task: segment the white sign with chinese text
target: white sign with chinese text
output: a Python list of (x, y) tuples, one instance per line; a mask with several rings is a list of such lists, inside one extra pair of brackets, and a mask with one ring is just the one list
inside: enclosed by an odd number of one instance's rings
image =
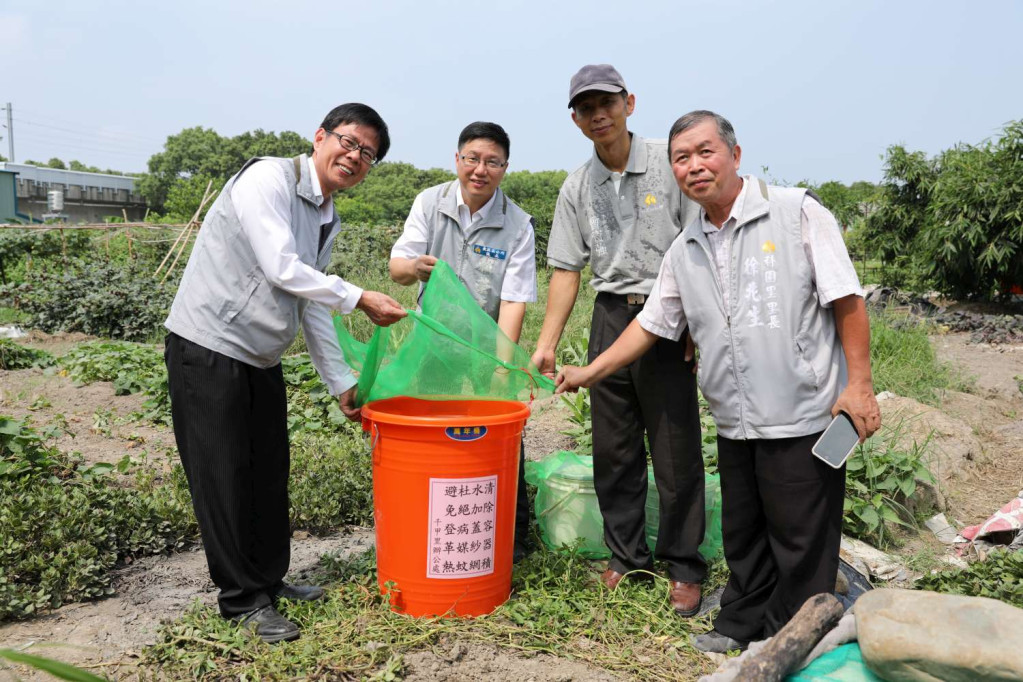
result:
[(427, 577), (443, 579), (476, 577), (491, 574), (494, 570), (494, 546), (496, 534), (497, 475), (478, 478), (430, 479), (430, 527), (428, 551)]

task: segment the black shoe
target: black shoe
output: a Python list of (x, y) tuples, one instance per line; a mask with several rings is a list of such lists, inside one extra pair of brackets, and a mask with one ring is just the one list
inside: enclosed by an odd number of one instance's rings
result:
[(285, 618), (272, 607), (268, 605), (256, 610), (232, 619), (246, 629), (257, 635), (265, 642), (271, 643), (296, 639), (300, 636), (299, 628), (293, 623)]
[(291, 585), (287, 583), (282, 583), (282, 586), (276, 594), (275, 598), (282, 598), (291, 600), (308, 601), (312, 601), (320, 599), (324, 596), (324, 591), (321, 587), (313, 585)]
[(749, 643), (733, 639), (713, 629), (712, 631), (696, 636), (691, 637), (691, 643), (698, 650), (709, 653), (726, 653), (733, 650), (745, 651)]

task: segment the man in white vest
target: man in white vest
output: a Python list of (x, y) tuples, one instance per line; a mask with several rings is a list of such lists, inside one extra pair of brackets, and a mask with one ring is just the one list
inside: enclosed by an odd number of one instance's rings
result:
[[(421, 292), (439, 258), (449, 264), (474, 298), (514, 344), (519, 340), (527, 303), (536, 301), (537, 295), (533, 218), (506, 197), (499, 186), (506, 172), (510, 153), (510, 139), (502, 127), (492, 122), (474, 122), (465, 127), (459, 136), (455, 158), (457, 179), (424, 190), (415, 199), (401, 236), (392, 248), (389, 270), (393, 281), (405, 285), (419, 283)], [(529, 513), (524, 476), (524, 453), (522, 449), (520, 456), (514, 554), (515, 562), (524, 557), (527, 550)]]
[(669, 153), (673, 174), (682, 191), (701, 206), (700, 214), (669, 248), (645, 308), (612, 346), (584, 368), (564, 367), (557, 378), (559, 392), (591, 385), (646, 351), (660, 338), (679, 339), (687, 326), (700, 353), (699, 382), (718, 426), (718, 457), (723, 501), (722, 526), (725, 555), (731, 572), (712, 631), (694, 638), (694, 645), (703, 651), (724, 652), (776, 634), (810, 596), (833, 591), (838, 568), (846, 469), (835, 469), (814, 456), (810, 449), (839, 410), (850, 416), (862, 441), (880, 428), (880, 414), (873, 390), (869, 353), (869, 324), (861, 289), (834, 217), (804, 189), (769, 186), (755, 176), (738, 176), (741, 151), (730, 122), (710, 111), (694, 111), (678, 119), (669, 133)]
[(276, 598), (314, 600), (324, 595), (320, 587), (289, 585), (283, 581), (291, 559), (288, 498), (289, 456), (286, 394), (280, 360), (301, 329), (318, 372), (348, 418), (357, 419), (360, 411), (354, 407), (356, 380), (342, 357), (331, 319), (331, 309), (347, 314), (359, 308), (377, 325), (390, 325), (407, 314), (396, 301), (382, 293), (364, 290), (337, 276), (324, 274), (340, 224), (333, 202), (333, 193), (356, 186), (389, 149), (388, 127), (373, 108), (355, 103), (338, 106), (329, 113), (315, 133), (312, 156), (251, 159), (227, 183), (204, 219), (167, 320), (166, 359), (176, 442), (189, 485), (211, 576), (220, 589), (218, 600), (221, 614), (242, 624), (269, 643), (299, 637), (299, 628), (275, 611)]

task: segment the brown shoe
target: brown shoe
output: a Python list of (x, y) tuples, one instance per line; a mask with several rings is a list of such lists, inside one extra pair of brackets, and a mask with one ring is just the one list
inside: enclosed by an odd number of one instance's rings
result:
[(624, 577), (624, 574), (618, 572), (609, 568), (603, 572), (600, 579), (603, 585), (610, 590), (614, 590)]
[(670, 594), (670, 601), (673, 608), (680, 616), (687, 617), (693, 616), (698, 613), (701, 603), (701, 586), (699, 583), (687, 582), (683, 582), (672, 580), (670, 583), (671, 587)]

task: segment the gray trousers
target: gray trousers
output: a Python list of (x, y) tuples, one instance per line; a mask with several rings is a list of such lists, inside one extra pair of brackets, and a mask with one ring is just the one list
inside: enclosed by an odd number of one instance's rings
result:
[[(622, 573), (637, 569), (652, 569), (654, 558), (665, 562), (671, 579), (688, 582), (700, 582), (706, 574), (706, 563), (698, 552), (705, 530), (704, 476), (696, 384), (692, 362), (684, 361), (684, 338), (680, 343), (661, 338), (643, 357), (591, 387), (594, 484), (604, 523), (604, 538), (613, 555), (608, 567)], [(589, 344), (590, 362), (610, 346), (642, 309), (642, 305), (630, 305), (624, 296), (602, 293), (595, 300)], [(644, 435), (648, 438), (655, 481), (660, 499), (658, 540), (652, 557), (645, 538), (645, 504), (648, 482)]]

